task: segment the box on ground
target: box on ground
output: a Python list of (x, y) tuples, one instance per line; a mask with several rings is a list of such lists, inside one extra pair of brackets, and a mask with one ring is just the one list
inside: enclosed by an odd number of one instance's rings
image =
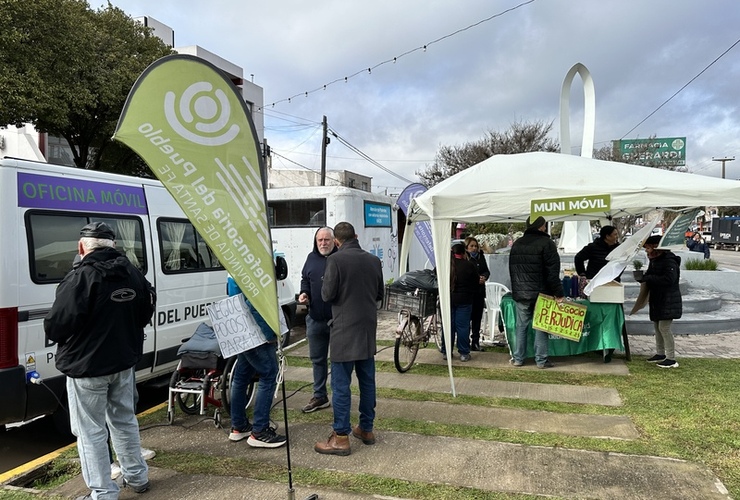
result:
[(589, 297), (589, 301), (595, 303), (624, 303), (624, 285), (614, 281), (595, 287)]

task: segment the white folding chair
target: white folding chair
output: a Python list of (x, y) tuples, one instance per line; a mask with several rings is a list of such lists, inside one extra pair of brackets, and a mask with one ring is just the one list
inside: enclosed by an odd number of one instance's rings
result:
[[(485, 313), (487, 326), (482, 335), (482, 343), (489, 345), (493, 345), (498, 328), (500, 313), (500, 302), (502, 296), (510, 291), (506, 286), (500, 283), (492, 282), (486, 282), (486, 308)], [(504, 333), (502, 342), (506, 343), (506, 337)]]

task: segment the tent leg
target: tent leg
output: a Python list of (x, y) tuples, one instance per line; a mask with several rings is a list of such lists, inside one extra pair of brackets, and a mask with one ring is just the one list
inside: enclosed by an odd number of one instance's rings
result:
[(631, 356), (628, 336), (626, 328), (626, 322), (623, 323), (622, 332), (622, 338), (625, 350), (626, 359), (627, 361), (631, 361)]

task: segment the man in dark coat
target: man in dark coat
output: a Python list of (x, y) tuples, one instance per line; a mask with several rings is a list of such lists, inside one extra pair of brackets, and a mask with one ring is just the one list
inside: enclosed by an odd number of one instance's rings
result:
[(115, 249), (115, 233), (106, 223), (96, 222), (83, 226), (77, 252), (83, 257), (80, 264), (67, 274), (57, 288), (55, 300), (43, 323), (47, 339), (57, 343), (56, 367), (68, 377), (66, 382), (71, 428), (76, 437), (84, 481), (95, 498), (118, 498), (120, 487), (112, 480), (108, 443), (109, 434), (121, 467), (125, 484), (139, 494), (149, 489), (148, 468), (141, 454), (139, 428), (135, 413), (135, 366), (142, 356), (145, 328), (154, 313), (155, 296), (153, 288), (137, 268), (122, 254)]
[(698, 232), (693, 235), (691, 239), (687, 240), (686, 244), (689, 250), (695, 252), (699, 252), (703, 254), (705, 259), (710, 259), (710, 252), (709, 247), (704, 241)]
[[(375, 365), (377, 318), (377, 309), (383, 298), (384, 290), (382, 267), (380, 260), (360, 247), (354, 227), (349, 222), (341, 222), (333, 228), (338, 251), (327, 259), (321, 298), (332, 305), (332, 314), (330, 338), (332, 403), (334, 414), (333, 431), (327, 442), (317, 442), (314, 448), (317, 453), (346, 456), (350, 454), (349, 432), (368, 446), (375, 443), (373, 431), (376, 400)], [(353, 370), (355, 371), (360, 391), (359, 412), (359, 425), (352, 428), (350, 422), (351, 396), (350, 384)]]
[(326, 227), (322, 227), (316, 231), (312, 253), (308, 255), (302, 270), (298, 303), (308, 305), (308, 313), (306, 317), (306, 336), (309, 347), (309, 355), (313, 368), (313, 398), (301, 409), (305, 413), (313, 412), (328, 407), (330, 403), (327, 395), (328, 361), (330, 330), (328, 323), (332, 319), (331, 305), (323, 301), (321, 293), (325, 270), (327, 257), (336, 252), (333, 229)]
[(675, 344), (671, 328), (673, 320), (681, 318), (682, 314), (682, 299), (679, 284), (681, 258), (667, 250), (657, 248), (661, 237), (656, 235), (648, 237), (644, 245), (649, 261), (649, 265), (642, 280), (649, 289), (649, 316), (654, 325), (656, 345), (656, 354), (646, 361), (655, 362), (660, 368), (675, 368), (679, 366), (675, 359)]
[[(560, 258), (555, 244), (546, 231), (546, 219), (539, 217), (532, 222), (527, 218), (527, 229), (522, 237), (515, 241), (510, 251), (509, 266), (513, 297), (516, 309), (516, 322), (515, 347), (511, 361), (514, 366), (523, 366), (528, 344), (527, 332), (532, 321), (535, 304), (540, 293), (554, 296), (559, 303), (563, 301), (563, 289), (560, 277)], [(534, 348), (536, 365), (540, 368), (549, 368), (555, 366), (548, 358), (548, 333), (535, 330)]]

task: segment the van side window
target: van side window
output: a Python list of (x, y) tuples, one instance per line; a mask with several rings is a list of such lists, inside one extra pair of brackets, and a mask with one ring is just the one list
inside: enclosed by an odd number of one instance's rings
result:
[(106, 222), (116, 233), (116, 248), (127, 256), (134, 265), (146, 274), (146, 261), (143, 248), (143, 230), (141, 220), (137, 218), (87, 215), (69, 213), (62, 214), (45, 212), (29, 211), (26, 215), (26, 224), (32, 281), (39, 284), (58, 283), (72, 268), (72, 264), (77, 251), (81, 228), (90, 222)]
[(189, 221), (178, 219), (158, 219), (158, 229), (162, 259), (161, 266), (165, 274), (210, 270), (223, 270), (223, 267), (204, 240)]
[(326, 199), (305, 199), (303, 200), (268, 200), (268, 213), (269, 225), (274, 228), (280, 227), (311, 226), (317, 226), (321, 227), (326, 225)]

